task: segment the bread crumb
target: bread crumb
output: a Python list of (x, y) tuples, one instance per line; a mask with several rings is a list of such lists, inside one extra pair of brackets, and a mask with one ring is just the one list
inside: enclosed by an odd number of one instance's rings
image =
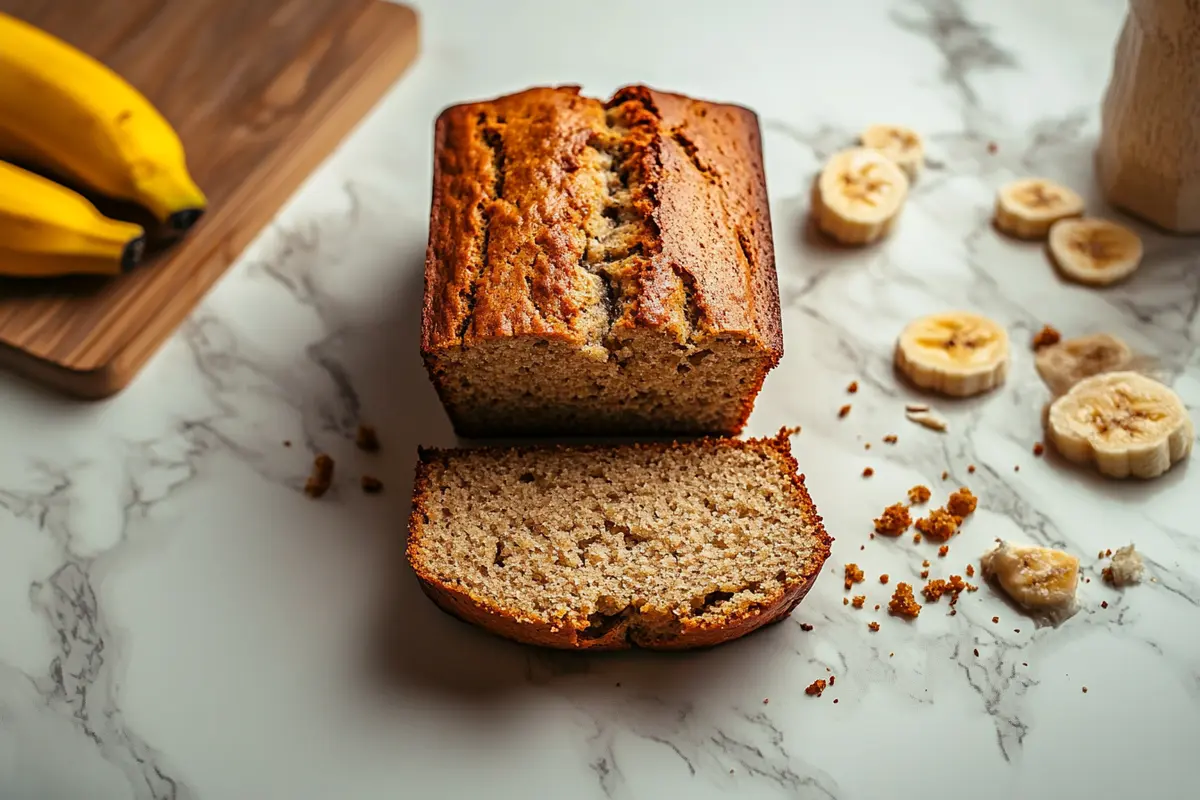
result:
[(919, 531), (913, 534), (913, 539), (912, 539), (914, 543), (920, 543), (922, 539), (922, 535)]
[(787, 426), (780, 429), (779, 436), (784, 438), (800, 434), (802, 430), (801, 426), (798, 425), (794, 426)]
[(806, 623), (800, 623), (800, 629), (805, 632), (812, 631), (814, 626), (810, 624)]
[(874, 519), (875, 531), (882, 534), (892, 536), (898, 536), (909, 528), (912, 523), (907, 506), (897, 503), (884, 508), (881, 517)]
[(976, 472), (976, 468), (974, 464), (970, 464), (969, 466), (968, 464), (968, 473), (972, 474)]
[(979, 587), (966, 583), (959, 575), (952, 575), (947, 579), (935, 579), (928, 582), (921, 592), (928, 602), (937, 602), (942, 596), (950, 595), (950, 608), (954, 608), (962, 592), (967, 591), (974, 591)]
[(911, 504), (915, 505), (927, 502), (931, 496), (931, 491), (926, 485), (916, 485), (908, 490), (908, 497)]
[(884, 443), (891, 444), (895, 444), (898, 440), (898, 436), (894, 434), (890, 434), (884, 436), (882, 440)]
[(1020, 466), (1018, 465), (1014, 465), (1013, 470), (1015, 472), (1019, 472), (1020, 468)]
[(910, 618), (916, 618), (919, 614), (922, 607), (915, 599), (912, 586), (906, 582), (898, 583), (888, 606), (890, 614)]
[(769, 698), (764, 698), (762, 702), (764, 704), (762, 705), (767, 705), (769, 702)]
[(878, 622), (873, 621), (868, 623), (868, 629), (872, 632), (877, 632), (880, 627)]
[(1045, 448), (1042, 442), (1035, 442), (1032, 448), (1032, 452), (1035, 457), (1040, 457), (1044, 454)]
[(1083, 686), (1082, 689), (1082, 693), (1086, 693), (1085, 694), (1088, 692), (1088, 688), (1087, 686)]
[(865, 478), (871, 477), (874, 473), (873, 467), (868, 466), (863, 469), (862, 476)]
[(1111, 555), (1110, 566), (1106, 567), (1102, 572), (1104, 580), (1115, 587), (1120, 588), (1141, 582), (1144, 575), (1144, 563), (1141, 555), (1137, 553), (1134, 544), (1119, 548), (1114, 552), (1106, 549), (1106, 556)]
[(948, 471), (943, 471), (941, 474), (941, 478), (943, 481), (947, 479), (949, 474)]
[(854, 563), (846, 563), (844, 570), (845, 589), (849, 590), (854, 583), (861, 583), (864, 579), (864, 572)]
[(852, 602), (853, 607), (857, 609), (861, 609), (866, 601), (866, 595), (858, 595), (853, 597)]
[(976, 647), (973, 651), (974, 656), (978, 657), (979, 655), (979, 651)]
[(355, 443), (358, 448), (366, 452), (378, 452), (380, 449), (380, 444), (376, 430), (373, 426), (365, 424), (360, 424), (357, 430)]
[(832, 702), (834, 703), (832, 704), (836, 704), (840, 701), (836, 698), (834, 698)]
[(946, 506), (946, 510), (955, 517), (965, 518), (975, 511), (977, 507), (978, 499), (967, 487), (961, 487), (958, 491), (950, 494)]
[(332, 484), (335, 462), (329, 455), (323, 453), (317, 455), (313, 462), (311, 473), (306, 482), (304, 491), (309, 497), (319, 498), (325, 494)]
[(880, 609), (880, 605), (878, 604), (877, 603), (874, 607), (874, 610), (878, 610)]
[(846, 388), (847, 393), (853, 394), (857, 392), (859, 387), (857, 381), (852, 381)]
[(843, 598), (843, 605), (848, 605), (849, 603), (849, 599), (844, 597)]
[(1061, 340), (1061, 335), (1059, 331), (1047, 323), (1034, 336), (1031, 343), (1032, 349), (1036, 351), (1048, 346), (1056, 344)]
[(361, 487), (363, 492), (369, 494), (378, 494), (382, 492), (384, 486), (381, 480), (375, 477), (368, 475), (361, 476)]
[(990, 154), (995, 154), (998, 150), (998, 145), (994, 141), (988, 143), (987, 148), (987, 152)]
[(999, 617), (995, 615), (992, 619), (993, 624), (998, 624), (999, 622)]
[(879, 575), (879, 582), (886, 585), (889, 581), (889, 575), (886, 573)]
[(928, 516), (917, 520), (915, 524), (916, 529), (928, 537), (941, 541), (946, 541), (958, 532), (961, 519), (943, 508), (938, 508), (929, 512)]
[(923, 579), (927, 579), (930, 573), (929, 569), (923, 569), (919, 574), (919, 576)]
[(836, 677), (835, 675), (831, 675), (829, 678), (828, 685), (831, 687), (835, 685)]
[(1107, 609), (1109, 605), (1107, 601), (1102, 601), (1101, 604), (1101, 608), (1103, 609)]
[(844, 418), (850, 413), (851, 409), (851, 404), (845, 404), (839, 408), (838, 413), (838, 418)]
[(975, 574), (975, 569), (972, 563), (966, 566), (966, 575), (969, 577), (973, 577)]
[(938, 558), (944, 558), (948, 554), (949, 550), (948, 545), (942, 545), (938, 551)]
[(289, 449), (292, 445), (292, 442), (289, 440), (283, 440), (282, 444), (283, 444), (284, 447), (289, 447)]
[(871, 443), (869, 442), (865, 442), (864, 445), (864, 449), (866, 450), (870, 450), (871, 448)]
[(806, 695), (820, 697), (827, 685), (827, 682), (823, 679), (817, 679), (805, 689)]

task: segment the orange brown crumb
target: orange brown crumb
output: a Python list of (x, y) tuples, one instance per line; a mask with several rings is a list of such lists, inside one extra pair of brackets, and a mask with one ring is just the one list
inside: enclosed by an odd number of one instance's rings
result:
[(930, 566), (930, 562), (928, 559), (924, 559), (926, 560), (923, 560), (922, 565), (924, 567), (928, 567)]
[(951, 493), (946, 504), (946, 510), (955, 517), (960, 517), (964, 518), (968, 516), (976, 510), (978, 502), (978, 498), (972, 494), (970, 490), (966, 487), (961, 487), (958, 491)]
[(852, 602), (853, 607), (857, 609), (862, 609), (866, 600), (866, 595), (858, 595), (853, 597)]
[(885, 508), (880, 518), (874, 520), (876, 532), (891, 536), (898, 536), (910, 528), (912, 521), (907, 506), (900, 503), (896, 503)]
[(919, 576), (923, 579), (927, 579), (930, 573), (929, 569), (923, 569), (919, 574)]
[(802, 430), (801, 426), (788, 426), (781, 428), (779, 435), (781, 437), (789, 437), (800, 434)]
[(926, 536), (944, 542), (957, 533), (961, 522), (960, 518), (952, 514), (944, 508), (938, 508), (931, 511), (927, 517), (918, 519), (915, 523), (915, 528)]
[(836, 676), (834, 675), (830, 675), (828, 682), (828, 684), (830, 687), (834, 686), (836, 680)]
[(922, 535), (919, 531), (913, 534), (913, 543), (920, 543), (922, 539)]
[(848, 605), (849, 603), (849, 599), (844, 597), (843, 600), (843, 605)]
[(974, 577), (975, 573), (975, 569), (972, 563), (966, 566), (966, 575), (969, 577)]
[(989, 154), (994, 154), (998, 151), (998, 147), (997, 143), (993, 142), (989, 142), (987, 146), (987, 150)]
[(995, 615), (992, 619), (993, 624), (998, 624), (999, 622), (999, 617)]
[(289, 447), (289, 449), (292, 445), (292, 442), (289, 440), (284, 440), (282, 443), (284, 447)]
[(1056, 344), (1061, 340), (1061, 335), (1059, 331), (1048, 324), (1034, 335), (1031, 343), (1032, 349), (1036, 351), (1048, 346)]
[(827, 685), (827, 682), (823, 679), (817, 679), (805, 689), (806, 695), (820, 697)]
[(806, 623), (800, 623), (800, 629), (805, 632), (813, 631), (813, 625)]
[(846, 388), (847, 393), (853, 394), (857, 392), (859, 387), (857, 381), (852, 381)]
[(1088, 692), (1088, 688), (1087, 686), (1083, 686), (1082, 689), (1082, 693), (1086, 693), (1085, 694)]
[(868, 629), (872, 632), (877, 632), (880, 627), (878, 622), (873, 621), (868, 623)]
[(845, 589), (849, 590), (854, 583), (861, 583), (864, 579), (864, 572), (854, 563), (846, 563), (844, 570)]
[(926, 485), (916, 485), (908, 490), (908, 497), (911, 504), (915, 505), (927, 502), (931, 496), (931, 491)]
[(948, 554), (949, 550), (949, 545), (942, 545), (938, 551), (938, 558), (944, 558)]
[(880, 605), (878, 604), (877, 603), (874, 607), (874, 610), (878, 610), (880, 609)]
[(1032, 448), (1032, 452), (1035, 457), (1040, 457), (1044, 454), (1045, 450), (1043, 443), (1039, 442), (1035, 442)]
[(371, 494), (378, 494), (382, 492), (384, 486), (381, 480), (373, 476), (367, 475), (361, 476), (361, 488), (364, 493)]
[(839, 408), (838, 413), (838, 418), (844, 418), (850, 413), (851, 409), (851, 404), (845, 404)]
[(882, 440), (884, 443), (891, 444), (895, 444), (898, 440), (898, 436), (894, 434), (890, 434), (884, 436)]
[(869, 466), (864, 468), (862, 475), (865, 478), (871, 477), (875, 473), (872, 467)]
[(304, 491), (309, 497), (318, 498), (324, 495), (332, 484), (335, 462), (329, 455), (323, 453), (317, 455), (314, 460), (311, 473), (305, 484)]
[(866, 442), (865, 444), (864, 442), (864, 449), (867, 450), (871, 449), (871, 444), (870, 442)]
[(909, 583), (898, 583), (888, 606), (890, 614), (910, 618), (915, 618), (920, 614), (921, 606), (915, 599), (912, 587)]
[(972, 473), (971, 474), (975, 473), (976, 469), (975, 465), (971, 464), (972, 465), (968, 465), (968, 473)]
[(1111, 566), (1108, 567), (1104, 567), (1101, 571), (1102, 577), (1105, 582), (1111, 585), (1116, 585)]
[(937, 602), (942, 596), (949, 595), (951, 608), (955, 606), (962, 592), (975, 590), (979, 587), (966, 583), (959, 575), (951, 575), (949, 579), (937, 579), (929, 581), (921, 592), (928, 602)]
[(882, 584), (887, 584), (889, 581), (889, 575), (885, 573), (879, 576), (879, 582)]
[(373, 426), (364, 424), (359, 424), (356, 434), (355, 443), (358, 448), (366, 452), (378, 452), (380, 449), (380, 444), (376, 430)]
[(1102, 609), (1107, 609), (1109, 605), (1107, 601), (1102, 601), (1101, 606)]
[(947, 471), (943, 471), (941, 475), (941, 478), (943, 481), (947, 479), (949, 474)]

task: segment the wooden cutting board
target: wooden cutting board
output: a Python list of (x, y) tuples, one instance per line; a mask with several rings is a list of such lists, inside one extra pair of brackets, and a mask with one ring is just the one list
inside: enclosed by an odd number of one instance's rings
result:
[(105, 398), (123, 388), (182, 321), (300, 183), (362, 117), (415, 58), (418, 47), (417, 16), (409, 7), (367, 0), (0, 0), (0, 10), (43, 28), (105, 62), (143, 92), (175, 126), (185, 144), (190, 172), (209, 198), (209, 211), (184, 239), (148, 257), (133, 273), (113, 279), (73, 278), (36, 281), (0, 278), (0, 365), (78, 397)]

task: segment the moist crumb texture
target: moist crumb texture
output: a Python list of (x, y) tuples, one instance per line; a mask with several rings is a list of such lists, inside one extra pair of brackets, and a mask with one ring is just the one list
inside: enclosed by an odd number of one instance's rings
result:
[(434, 179), (422, 320), (422, 352), (428, 372), (459, 433), (470, 437), (520, 433), (736, 433), (742, 429), (765, 376), (783, 354), (778, 290), (758, 120), (749, 110), (630, 85), (606, 101), (581, 96), (577, 87), (537, 88), (488, 101), (457, 105), (440, 114), (435, 131)]
[(671, 648), (716, 644), (786, 616), (808, 590), (827, 557), (830, 541), (799, 477), (785, 437), (763, 440), (708, 439), (682, 444), (421, 451), (407, 555), (428, 594), (444, 609), (511, 639), (550, 646), (618, 648), (632, 646)]

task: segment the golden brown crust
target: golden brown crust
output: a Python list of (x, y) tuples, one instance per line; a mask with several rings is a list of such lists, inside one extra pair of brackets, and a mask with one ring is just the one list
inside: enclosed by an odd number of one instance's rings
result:
[(422, 320), (422, 350), (428, 364), (432, 353), (488, 339), (529, 335), (586, 343), (584, 313), (597, 299), (582, 286), (587, 277), (579, 268), (588, 247), (587, 221), (603, 208), (605, 190), (598, 147), (620, 154), (622, 176), (630, 182), (632, 208), (646, 224), (630, 267), (605, 279), (614, 282), (610, 326), (666, 330), (685, 338), (722, 334), (743, 337), (763, 351), (772, 367), (782, 355), (779, 300), (757, 117), (742, 107), (703, 102), (638, 86), (621, 89), (606, 103), (580, 96), (578, 87), (537, 88), (489, 101), (454, 106), (441, 114), (436, 125), (434, 181)]
[(598, 635), (567, 623), (556, 623), (519, 609), (501, 608), (486, 599), (443, 581), (426, 569), (414, 555), (426, 515), (424, 503), (429, 491), (429, 463), (445, 458), (447, 451), (434, 448), (419, 448), (408, 535), (407, 556), (425, 594), (444, 611), (498, 635), (527, 644), (564, 649), (627, 649), (633, 647), (660, 650), (688, 649), (711, 646), (735, 639), (788, 616), (811, 588), (829, 554), (832, 538), (826, 533), (791, 451), (787, 431), (782, 431), (775, 438), (748, 440), (709, 438), (687, 443), (638, 443), (611, 446), (599, 445), (570, 446), (556, 445), (535, 445), (512, 448), (522, 452), (563, 450), (632, 449), (666, 450), (683, 446), (757, 448), (769, 448), (782, 456), (793, 492), (792, 502), (804, 509), (807, 522), (818, 541), (811, 558), (802, 567), (802, 571), (769, 600), (729, 614), (716, 622), (700, 619), (675, 619), (662, 613), (644, 612), (615, 620)]

